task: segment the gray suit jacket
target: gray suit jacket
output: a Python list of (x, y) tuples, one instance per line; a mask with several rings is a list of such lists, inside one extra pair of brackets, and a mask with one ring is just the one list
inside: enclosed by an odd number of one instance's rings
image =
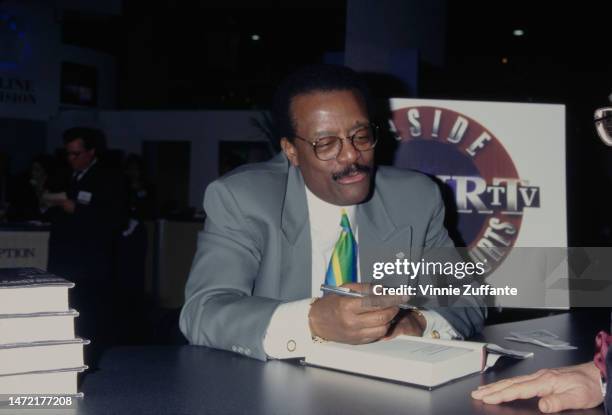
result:
[[(311, 297), (311, 239), (305, 187), (301, 173), (281, 154), (269, 161), (241, 167), (209, 185), (204, 196), (204, 208), (207, 214), (204, 230), (199, 234), (197, 250), (185, 291), (186, 299), (180, 318), (180, 328), (191, 343), (233, 351), (262, 360), (267, 359), (263, 347), (263, 338), (272, 315), (279, 304)], [(453, 246), (443, 225), (444, 209), (437, 186), (426, 176), (414, 172), (379, 166), (375, 178), (375, 189), (370, 200), (357, 206), (356, 215), (359, 231), (359, 265), (363, 281), (369, 281), (373, 264), (379, 252), (396, 253), (400, 251), (417, 261), (428, 247)], [(482, 329), (486, 309), (480, 299), (467, 298), (464, 308), (446, 308), (437, 310), (465, 338)]]

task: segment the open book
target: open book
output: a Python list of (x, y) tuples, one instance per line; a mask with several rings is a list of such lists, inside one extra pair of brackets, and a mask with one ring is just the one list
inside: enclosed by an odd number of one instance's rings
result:
[[(428, 339), (419, 337), (399, 336), (389, 341), (383, 341), (362, 345), (350, 345), (331, 342), (314, 343), (306, 353), (304, 363), (310, 365), (423, 386), (430, 389), (470, 374), (480, 372), (493, 365), (501, 355), (519, 358), (530, 357), (534, 354), (507, 350), (495, 345), (490, 349), (486, 343), (463, 341)], [(488, 351), (498, 348), (493, 352)]]

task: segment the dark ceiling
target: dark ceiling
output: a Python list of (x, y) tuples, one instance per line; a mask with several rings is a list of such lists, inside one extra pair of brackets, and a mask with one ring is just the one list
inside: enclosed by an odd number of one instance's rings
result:
[[(346, 1), (252, 2), (224, 1), (221, 6), (204, 1), (158, 1), (124, 0), (124, 13), (120, 16), (95, 16), (66, 12), (63, 21), (63, 38), (66, 43), (97, 49), (114, 55), (118, 62), (120, 108), (266, 108), (273, 88), (282, 77), (299, 65), (321, 61), (325, 52), (342, 52), (344, 48)], [(596, 95), (595, 89), (600, 90), (599, 98), (604, 101), (612, 88), (610, 77), (612, 55), (606, 47), (612, 34), (612, 2), (569, 4), (512, 1), (478, 2), (448, 1), (447, 8), (446, 43), (446, 62), (441, 68), (425, 64), (420, 67), (419, 96), (456, 98), (551, 102), (564, 102), (580, 99), (586, 93)], [(153, 83), (160, 92), (154, 98), (142, 91)], [(513, 35), (514, 29), (522, 29), (525, 34), (521, 38)]]
[[(95, 16), (66, 12), (63, 17), (63, 39), (65, 43), (92, 48), (115, 55), (118, 66), (118, 109), (266, 109), (278, 81), (297, 66), (321, 61), (326, 52), (343, 52), (346, 24), (346, 1), (252, 2), (223, 1), (212, 7), (207, 1), (159, 1), (125, 0), (122, 16)], [(579, 218), (570, 229), (570, 240), (574, 246), (602, 243), (612, 238), (608, 193), (598, 190), (612, 188), (612, 154), (594, 136), (592, 121), (593, 108), (607, 104), (612, 87), (612, 54), (609, 47), (612, 36), (612, 2), (532, 2), (503, 0), (491, 2), (447, 1), (446, 27), (441, 27), (446, 39), (445, 63), (439, 67), (420, 62), (418, 93), (419, 97), (527, 102), (561, 103), (566, 105), (567, 123), (567, 172), (570, 217)], [(520, 38), (512, 34), (517, 28), (525, 32)]]

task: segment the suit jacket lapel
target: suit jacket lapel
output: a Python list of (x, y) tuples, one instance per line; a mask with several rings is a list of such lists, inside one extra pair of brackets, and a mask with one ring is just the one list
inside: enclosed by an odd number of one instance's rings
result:
[(391, 219), (379, 193), (375, 190), (370, 200), (357, 206), (356, 213), (358, 229), (359, 264), (362, 282), (373, 282), (372, 272), (374, 263), (384, 261), (395, 261), (398, 255), (403, 255), (409, 259), (411, 252), (412, 227), (408, 226), (398, 228)]
[(281, 248), (281, 297), (289, 300), (302, 299), (311, 295), (312, 273), (312, 262), (310, 227), (304, 181), (301, 174), (297, 168), (290, 166), (288, 170), (287, 182), (281, 220), (282, 239)]
[[(280, 297), (289, 300), (300, 299), (311, 296), (312, 272), (312, 260), (310, 226), (304, 181), (301, 174), (297, 168), (290, 166), (288, 169), (287, 182), (281, 220), (282, 239), (281, 248), (281, 282)], [(385, 261), (394, 261), (399, 253), (411, 259), (412, 230), (410, 226), (397, 227), (392, 220), (379, 193), (375, 190), (370, 200), (356, 207), (356, 216), (358, 225), (359, 251), (359, 264), (362, 282), (373, 282), (372, 271), (374, 262)]]
[(282, 212), (281, 226), (283, 233), (290, 244), (295, 244), (298, 238), (302, 236), (304, 229), (309, 227), (308, 211), (306, 198), (305, 185), (301, 174), (297, 168), (290, 166), (288, 171), (284, 202)]

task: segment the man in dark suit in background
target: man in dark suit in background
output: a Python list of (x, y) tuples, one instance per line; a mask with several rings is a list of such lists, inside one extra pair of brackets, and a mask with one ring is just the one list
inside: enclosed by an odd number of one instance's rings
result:
[(110, 321), (109, 307), (112, 302), (112, 285), (115, 272), (115, 247), (119, 233), (126, 220), (127, 214), (126, 184), (120, 173), (104, 167), (99, 158), (99, 149), (105, 138), (100, 130), (78, 127), (67, 130), (64, 135), (64, 143), (67, 159), (72, 171), (65, 198), (55, 202), (62, 210), (52, 224), (50, 240), (49, 270), (76, 283), (72, 305), (81, 312), (79, 336), (97, 336), (105, 330), (101, 329)]
[(125, 222), (127, 214), (125, 184), (119, 173), (104, 167), (98, 157), (99, 145), (104, 139), (103, 132), (88, 128), (72, 128), (64, 133), (64, 143), (68, 162), (72, 171), (65, 199), (57, 202), (61, 207), (63, 212), (53, 223), (51, 241), (53, 250), (49, 268), (56, 268), (62, 276), (79, 282), (92, 280), (109, 281), (113, 274), (113, 247), (119, 231)]

